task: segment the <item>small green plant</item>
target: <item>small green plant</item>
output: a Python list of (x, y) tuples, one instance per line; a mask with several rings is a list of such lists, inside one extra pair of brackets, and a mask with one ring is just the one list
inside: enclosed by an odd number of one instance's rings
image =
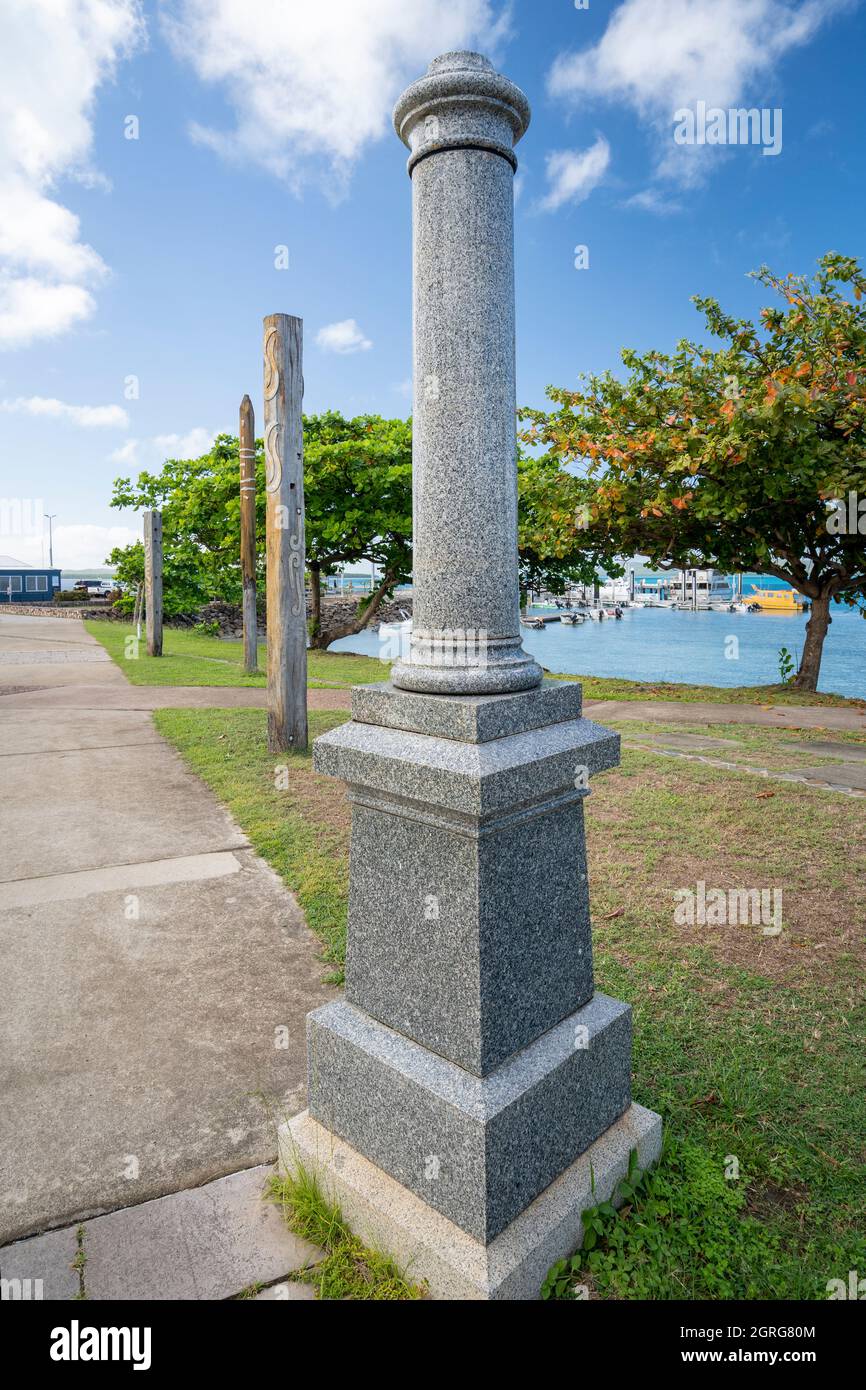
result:
[(254, 1281), (240, 1292), (237, 1296), (237, 1300), (241, 1301), (246, 1300), (253, 1300), (263, 1291), (266, 1286), (262, 1281)]
[(314, 1285), (320, 1300), (406, 1301), (424, 1298), (425, 1289), (410, 1282), (390, 1256), (365, 1246), (346, 1225), (339, 1206), (326, 1197), (315, 1173), (296, 1161), (293, 1172), (271, 1179), (268, 1190), (269, 1196), (280, 1204), (284, 1218), (293, 1232), (321, 1248), (325, 1253), (321, 1261), (298, 1273), (297, 1277)]
[(778, 660), (778, 665), (781, 683), (785, 684), (789, 684), (796, 672), (796, 665), (793, 657), (787, 647), (783, 646), (780, 650)]
[(201, 635), (213, 637), (218, 636), (220, 631), (219, 622), (215, 620), (199, 621), (194, 626), (192, 630)]
[(87, 1299), (85, 1276), (87, 1260), (85, 1245), (85, 1228), (83, 1224), (79, 1224), (76, 1230), (76, 1254), (71, 1263), (70, 1268), (78, 1275), (79, 1287), (73, 1298), (82, 1301)]
[[(661, 1166), (639, 1173), (636, 1152), (631, 1153), (628, 1172), (609, 1201), (601, 1202), (583, 1213), (583, 1244), (571, 1258), (557, 1262), (549, 1271), (541, 1291), (542, 1299), (572, 1300), (580, 1296), (579, 1287), (590, 1287), (599, 1298), (639, 1300), (759, 1298), (765, 1296), (767, 1271), (778, 1266), (781, 1234), (745, 1210), (747, 1186), (726, 1180), (724, 1162), (701, 1145), (678, 1136), (667, 1140)], [(807, 1290), (804, 1297), (820, 1297), (816, 1288)]]
[[(582, 1271), (585, 1263), (585, 1255), (593, 1249), (606, 1232), (606, 1222), (617, 1217), (615, 1202), (618, 1196), (621, 1200), (634, 1199), (641, 1191), (650, 1172), (639, 1173), (637, 1167), (637, 1149), (630, 1150), (627, 1176), (618, 1183), (612, 1198), (582, 1211), (583, 1239), (581, 1247), (571, 1258), (558, 1261), (549, 1271), (541, 1288), (541, 1299), (573, 1297), (575, 1277)], [(595, 1175), (591, 1168), (591, 1192), (595, 1195)]]

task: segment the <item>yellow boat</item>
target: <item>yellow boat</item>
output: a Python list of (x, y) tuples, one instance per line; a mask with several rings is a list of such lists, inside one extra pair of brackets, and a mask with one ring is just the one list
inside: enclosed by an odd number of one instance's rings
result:
[(758, 603), (763, 611), (788, 612), (792, 613), (802, 611), (804, 605), (802, 600), (794, 589), (770, 589), (762, 588), (752, 585), (750, 594), (744, 596), (744, 601), (748, 603)]

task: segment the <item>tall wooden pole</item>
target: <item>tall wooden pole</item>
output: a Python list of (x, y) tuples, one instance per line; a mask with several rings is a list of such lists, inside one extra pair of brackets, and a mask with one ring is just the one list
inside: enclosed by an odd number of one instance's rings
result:
[(241, 556), (243, 588), (243, 629), (244, 671), (249, 674), (257, 672), (256, 558), (256, 481), (254, 411), (249, 395), (245, 395), (241, 403), (239, 425)]
[(303, 392), (302, 359), (303, 324), (301, 318), (277, 313), (264, 318), (264, 438), (266, 473), (267, 634), (268, 638), (268, 747), (271, 752), (305, 750), (308, 744), (305, 565), (302, 398)]
[(163, 535), (161, 510), (147, 510), (143, 512), (144, 530), (146, 633), (146, 648), (148, 656), (161, 657), (163, 649)]

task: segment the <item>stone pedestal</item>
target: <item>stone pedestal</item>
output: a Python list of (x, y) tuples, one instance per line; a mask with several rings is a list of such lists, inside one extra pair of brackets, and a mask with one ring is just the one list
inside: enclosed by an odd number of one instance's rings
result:
[[(594, 991), (583, 812), (591, 777), (619, 762), (619, 737), (583, 717), (579, 684), (550, 680), (521, 648), (518, 618), (511, 193), (515, 143), (530, 118), (524, 95), (476, 54), (447, 54), (400, 99), (394, 121), (410, 148), (415, 210), (416, 407), (414, 428), (415, 590), (412, 652), (387, 683), (354, 690), (351, 721), (315, 741), (314, 768), (347, 782), (352, 809), (349, 926), (345, 997), (308, 1018), (308, 1108), (280, 1136), (284, 1162), (314, 1161), (358, 1231), (398, 1256), (441, 1297), (536, 1297), (548, 1266), (579, 1244), (581, 1209), (611, 1194), (635, 1147), (642, 1164), (654, 1161), (660, 1146), (661, 1120), (630, 1101), (631, 1019), (629, 1007)], [(486, 633), (485, 646), (460, 651), (455, 633)]]

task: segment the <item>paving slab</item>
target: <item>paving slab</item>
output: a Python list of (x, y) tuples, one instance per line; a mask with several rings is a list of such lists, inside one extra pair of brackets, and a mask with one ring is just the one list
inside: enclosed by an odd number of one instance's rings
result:
[(628, 735), (632, 741), (644, 742), (689, 750), (735, 749), (742, 746), (741, 741), (686, 733), (657, 732), (659, 733), (637, 733)]
[(167, 884), (187, 883), (238, 873), (242, 863), (236, 854), (228, 851), (218, 852), (121, 865), (114, 865), (94, 870), (52, 875), (7, 882), (2, 885), (2, 906), (4, 910), (21, 907), (28, 908), (47, 903), (66, 902), (90, 897), (95, 894), (121, 893), (152, 888)]
[(602, 723), (611, 720), (633, 720), (645, 722), (688, 723), (707, 725), (736, 723), (774, 727), (835, 729), (866, 733), (866, 709), (829, 706), (775, 706), (767, 708), (757, 705), (681, 701), (606, 700), (584, 702), (584, 713)]
[(272, 1160), (276, 1152), (275, 1122), (303, 1107), (305, 1092), (305, 1014), (335, 993), (321, 983), (323, 968), (302, 915), (276, 875), (249, 850), (237, 853), (241, 868), (235, 875), (137, 889), (133, 899), (139, 917), (129, 920), (130, 896), (122, 890), (0, 912), (0, 1095), (0, 1241), (204, 1182), (237, 1169)]
[[(6, 1280), (30, 1281), (29, 1294), (35, 1300), (72, 1300), (78, 1296), (80, 1289), (79, 1275), (72, 1267), (78, 1250), (77, 1227), (72, 1226), (0, 1248), (0, 1277)], [(25, 1294), (25, 1289), (21, 1287), (12, 1291), (12, 1297)]]
[(825, 783), (833, 787), (853, 788), (866, 790), (866, 766), (850, 762), (844, 765), (832, 764), (797, 769), (799, 775), (809, 781)]
[(0, 699), (15, 698), (14, 692), (25, 695), (25, 700), (32, 699), (36, 689), (57, 689), (72, 683), (86, 688), (101, 687), (122, 689), (127, 683), (122, 673), (111, 660), (104, 648), (91, 637), (80, 620), (45, 617), (22, 617), (0, 613)]
[[(219, 1180), (83, 1222), (80, 1240), (86, 1258), (82, 1282), (87, 1301), (221, 1300), (234, 1297), (255, 1285), (286, 1281), (263, 1291), (274, 1299), (315, 1297), (312, 1287), (284, 1280), (287, 1275), (319, 1262), (325, 1252), (289, 1231), (275, 1203), (265, 1200), (265, 1186), (274, 1169), (266, 1164), (242, 1170)], [(79, 1294), (80, 1280), (71, 1266), (79, 1247), (78, 1226), (74, 1226), (12, 1244), (0, 1250), (0, 1270), (7, 1279), (41, 1279), (44, 1299), (73, 1299)]]
[(167, 741), (145, 748), (130, 746), (10, 755), (2, 759), (3, 795), (0, 804), (0, 881), (87, 869), (243, 847), (249, 842), (225, 809), (214, 799)]
[(73, 751), (86, 748), (137, 747), (162, 743), (146, 711), (105, 709), (99, 712), (98, 717), (82, 719), (79, 712), (59, 710), (4, 708), (0, 700), (0, 755)]
[[(41, 687), (30, 671), (25, 679), (16, 669), (14, 685), (4, 686), (0, 676), (0, 717), (11, 711), (19, 710), (103, 714), (108, 703), (113, 710), (150, 711), (162, 708), (266, 708), (267, 694), (265, 687), (175, 686), (129, 686), (117, 670), (122, 685), (112, 686), (109, 696), (98, 680), (89, 685), (59, 682), (54, 688)], [(351, 709), (352, 688), (310, 688), (308, 692), (308, 707), (312, 709)]]
[(86, 1286), (88, 1300), (213, 1300), (233, 1297), (258, 1282), (268, 1283), (323, 1259), (323, 1251), (290, 1233), (277, 1207), (264, 1199), (264, 1187), (273, 1170), (270, 1165), (264, 1165), (232, 1174), (218, 1181), (94, 1219), (84, 1226), (84, 1247), (87, 1255)]
[(817, 754), (855, 762), (866, 762), (866, 742), (859, 744), (850, 742), (817, 740), (802, 741), (784, 740), (784, 746), (798, 749), (800, 751), (810, 751)]

